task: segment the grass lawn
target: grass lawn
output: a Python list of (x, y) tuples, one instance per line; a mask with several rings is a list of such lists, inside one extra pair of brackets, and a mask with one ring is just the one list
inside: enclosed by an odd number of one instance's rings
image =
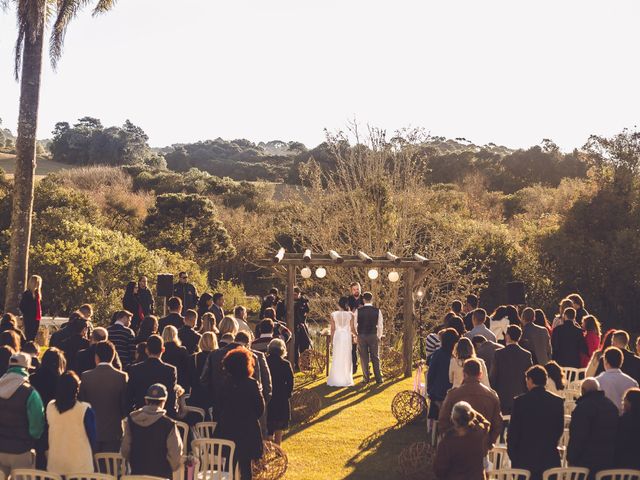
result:
[(361, 375), (355, 377), (356, 386), (349, 388), (331, 388), (326, 386), (324, 377), (305, 386), (315, 391), (323, 400), (323, 407), (319, 415), (309, 423), (292, 426), (282, 444), (290, 459), (286, 480), (339, 479), (402, 479), (398, 468), (397, 456), (402, 449), (414, 442), (426, 440), (426, 424), (423, 419), (414, 424), (398, 428), (391, 412), (391, 402), (395, 395), (402, 390), (412, 390), (413, 379), (399, 379), (387, 381), (381, 386), (372, 385), (365, 387), (360, 385)]
[[(70, 168), (70, 166), (43, 158), (37, 158), (36, 177), (41, 178), (50, 173), (58, 171), (65, 168)], [(12, 177), (15, 167), (15, 155), (3, 153), (0, 153), (0, 167), (4, 170), (8, 177)]]

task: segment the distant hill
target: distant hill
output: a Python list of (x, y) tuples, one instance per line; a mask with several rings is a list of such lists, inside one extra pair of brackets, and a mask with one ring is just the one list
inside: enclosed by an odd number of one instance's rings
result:
[[(56, 172), (66, 168), (67, 170), (71, 166), (40, 157), (37, 162), (36, 171), (36, 176), (42, 177), (50, 173)], [(0, 168), (9, 176), (13, 176), (15, 165), (15, 154), (0, 153)]]

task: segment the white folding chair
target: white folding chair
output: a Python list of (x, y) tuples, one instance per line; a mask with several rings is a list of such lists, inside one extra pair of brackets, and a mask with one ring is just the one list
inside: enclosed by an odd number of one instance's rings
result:
[(188, 442), (189, 426), (187, 423), (179, 421), (175, 421), (179, 433), (182, 439), (183, 446), (185, 451), (189, 450), (188, 449)]
[(117, 480), (115, 476), (105, 474), (95, 473), (86, 474), (82, 473), (73, 473), (69, 474), (64, 475), (65, 480)]
[(601, 471), (596, 474), (595, 480), (640, 480), (640, 470), (622, 469), (611, 469), (607, 470)]
[(200, 418), (198, 421), (201, 422), (205, 421), (206, 413), (204, 409), (198, 407), (192, 406), (185, 406), (183, 409), (184, 412), (197, 414)]
[(553, 468), (546, 470), (543, 474), (543, 480), (588, 480), (589, 473), (589, 469), (585, 468), (575, 467), (568, 467), (564, 468)]
[(218, 422), (197, 422), (193, 428), (195, 438), (214, 438), (214, 432)]
[(518, 469), (503, 469), (489, 472), (487, 474), (489, 480), (530, 480), (530, 473), (528, 470)]
[(32, 469), (15, 469), (11, 471), (10, 478), (13, 480), (63, 480), (61, 475), (40, 470)]
[(493, 466), (491, 470), (500, 470), (510, 468), (510, 460), (508, 455), (507, 448), (502, 446), (496, 446), (488, 451), (488, 458), (492, 465)]
[(566, 389), (561, 392), (563, 392), (563, 396), (566, 400), (575, 402), (578, 398), (580, 398), (582, 394), (580, 390), (572, 388), (566, 388)]
[(571, 420), (571, 415), (564, 415), (564, 429), (569, 429)]
[(562, 369), (567, 387), (568, 388), (575, 388), (580, 389), (581, 381), (585, 378), (586, 368), (581, 368), (563, 367)]
[(564, 402), (564, 414), (570, 416), (573, 411), (575, 408), (576, 401), (566, 400)]
[(128, 468), (127, 463), (123, 457), (118, 453), (98, 453), (94, 455), (94, 462), (96, 471), (100, 473), (109, 475), (118, 478), (128, 473)]
[(235, 443), (229, 440), (215, 439), (195, 439), (192, 443), (194, 454), (199, 461), (199, 466), (196, 477), (200, 480), (232, 480), (236, 479), (234, 467)]

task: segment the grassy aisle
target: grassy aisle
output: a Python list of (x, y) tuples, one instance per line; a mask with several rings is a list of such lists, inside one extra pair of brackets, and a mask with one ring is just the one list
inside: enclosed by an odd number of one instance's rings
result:
[(382, 386), (373, 386), (364, 387), (359, 384), (361, 377), (357, 376), (355, 387), (340, 389), (326, 387), (324, 378), (306, 386), (320, 395), (323, 400), (323, 408), (318, 416), (308, 424), (293, 426), (284, 440), (283, 446), (289, 457), (289, 467), (286, 480), (341, 479), (374, 479), (379, 478), (392, 479), (401, 478), (397, 466), (397, 457), (402, 448), (416, 441), (426, 440), (426, 429), (424, 421), (400, 428), (395, 428), (395, 420), (391, 412), (391, 401), (398, 392), (412, 389), (413, 379), (402, 379), (385, 382)]

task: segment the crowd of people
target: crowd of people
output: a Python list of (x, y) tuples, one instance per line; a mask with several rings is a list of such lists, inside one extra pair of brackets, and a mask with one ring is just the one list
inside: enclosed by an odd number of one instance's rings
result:
[[(286, 358), (287, 344), (292, 336), (282, 320), (287, 311), (275, 288), (265, 297), (255, 331), (248, 325), (246, 307), (236, 305), (231, 315), (226, 313), (224, 295), (220, 293), (198, 295), (185, 272), (181, 272), (172, 297), (167, 300), (168, 314), (158, 319), (146, 276), (126, 286), (122, 309), (113, 314), (108, 328), (93, 326), (93, 308), (87, 303), (71, 313), (66, 323), (50, 337), (46, 351), (35, 343), (42, 314), (42, 279), (31, 276), (20, 305), (24, 332), (19, 327), (19, 318), (6, 312), (0, 321), (0, 469), (6, 476), (15, 468), (36, 468), (61, 474), (94, 472), (93, 454), (118, 451), (129, 463), (132, 474), (170, 478), (188, 449), (178, 431), (176, 420), (192, 425), (205, 419), (217, 422), (214, 437), (235, 441), (235, 459), (242, 478), (251, 478), (251, 461), (262, 456), (264, 437), (279, 444), (290, 420), (289, 400), (293, 391), (293, 368)], [(296, 309), (304, 313), (295, 325), (304, 324), (308, 306), (298, 291)]]
[[(494, 446), (505, 443), (511, 467), (528, 470), (532, 480), (540, 480), (545, 470), (561, 466), (563, 459), (570, 466), (589, 468), (592, 479), (598, 471), (615, 468), (640, 469), (640, 443), (637, 436), (640, 431), (640, 357), (631, 352), (629, 333), (623, 330), (610, 330), (602, 334), (599, 319), (587, 312), (583, 299), (576, 293), (560, 301), (558, 314), (550, 323), (542, 310), (508, 305), (498, 307), (490, 316), (479, 304), (477, 296), (469, 295), (465, 302), (455, 301), (439, 327), (426, 337), (428, 414), (430, 427), (438, 440), (434, 468), (437, 478), (443, 480), (463, 480), (485, 479), (485, 472), (497, 466), (489, 464), (488, 453)], [(568, 383), (564, 370), (576, 372), (581, 378)], [(562, 435), (568, 435), (564, 453), (559, 450)], [(640, 339), (634, 347), (640, 354)]]

